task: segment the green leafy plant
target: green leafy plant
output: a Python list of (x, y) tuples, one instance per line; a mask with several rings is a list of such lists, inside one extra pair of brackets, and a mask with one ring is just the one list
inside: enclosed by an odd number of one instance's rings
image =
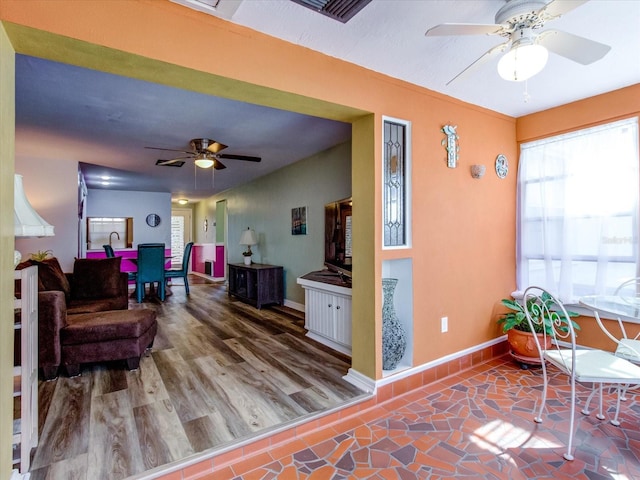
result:
[(252, 256), (252, 252), (250, 251), (246, 251), (242, 252), (242, 255), (246, 257), (248, 257)]
[[(547, 335), (552, 335), (553, 316), (557, 313), (552, 310), (555, 304), (551, 296), (545, 291), (540, 298), (532, 297), (527, 300), (527, 309), (532, 316), (534, 329), (534, 333), (543, 333), (543, 326)], [(524, 305), (512, 299), (502, 299), (501, 303), (512, 311), (502, 315), (502, 317), (496, 322), (501, 325), (504, 333), (512, 329), (527, 332), (531, 331), (526, 315)], [(567, 311), (568, 317), (576, 317), (580, 314), (571, 311)], [(574, 330), (580, 330), (579, 324), (571, 320)], [(558, 329), (565, 332), (569, 329), (567, 325), (561, 325)]]
[(42, 261), (53, 255), (53, 251), (52, 250), (48, 250), (40, 251), (40, 250), (35, 253), (30, 253), (30, 258), (35, 261)]

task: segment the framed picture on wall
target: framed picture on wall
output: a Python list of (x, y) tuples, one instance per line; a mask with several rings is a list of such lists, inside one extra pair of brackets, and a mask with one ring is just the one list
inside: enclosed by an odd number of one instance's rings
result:
[(292, 225), (292, 235), (306, 235), (307, 233), (306, 205), (302, 207), (293, 208), (291, 213)]

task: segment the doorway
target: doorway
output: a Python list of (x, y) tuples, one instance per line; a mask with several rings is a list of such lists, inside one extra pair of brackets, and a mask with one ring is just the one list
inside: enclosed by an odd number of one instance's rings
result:
[(171, 213), (171, 264), (172, 268), (180, 268), (182, 265), (184, 249), (185, 245), (192, 241), (192, 213), (191, 209), (183, 208), (174, 208)]

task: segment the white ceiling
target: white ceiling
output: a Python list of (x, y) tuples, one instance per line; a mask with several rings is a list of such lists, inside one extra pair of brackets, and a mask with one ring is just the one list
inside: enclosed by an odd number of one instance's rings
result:
[(345, 24), (336, 21), (293, 2), (280, 0), (243, 0), (230, 21), (250, 28), (367, 68), (510, 116), (517, 117), (637, 83), (640, 79), (640, 0), (591, 0), (545, 25), (544, 29), (561, 30), (609, 45), (613, 48), (602, 60), (588, 66), (583, 66), (551, 53), (547, 65), (542, 72), (528, 81), (529, 102), (524, 101), (525, 84), (501, 80), (496, 71), (498, 57), (482, 67), (474, 77), (446, 86), (447, 82), (491, 48), (505, 41), (501, 36), (424, 37), (429, 28), (442, 23), (470, 23), (493, 24), (496, 12), (505, 4), (505, 0), (373, 0)]
[[(187, 197), (193, 202), (265, 174), (351, 138), (350, 125), (203, 95), (20, 55), (16, 64), (16, 150), (18, 170), (20, 156), (50, 160), (63, 158), (81, 162), (90, 187), (100, 188), (98, 175), (108, 174), (112, 177), (110, 189), (171, 192), (173, 198)], [(592, 0), (545, 26), (579, 35), (613, 46), (603, 59), (586, 67), (552, 54), (544, 70), (525, 84), (503, 81), (496, 73), (497, 58), (480, 68), (473, 77), (445, 86), (461, 70), (503, 39), (496, 36), (424, 37), (425, 30), (440, 23), (494, 23), (495, 12), (504, 4), (504, 0), (373, 0), (345, 25), (288, 0), (221, 0), (224, 14), (230, 21), (456, 98), (516, 117), (640, 82), (640, 0)], [(145, 145), (188, 150), (188, 140), (199, 137), (209, 137), (230, 146), (223, 153), (262, 156), (261, 164), (226, 159), (226, 170), (217, 171), (213, 188), (210, 170), (196, 170), (189, 160), (182, 168), (154, 166), (157, 159), (174, 158), (169, 152), (146, 150)], [(524, 102), (525, 87), (531, 98)]]

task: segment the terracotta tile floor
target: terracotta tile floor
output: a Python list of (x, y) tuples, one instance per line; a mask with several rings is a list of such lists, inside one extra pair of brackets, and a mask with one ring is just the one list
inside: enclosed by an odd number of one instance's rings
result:
[[(621, 427), (616, 427), (591, 415), (583, 416), (577, 408), (574, 462), (562, 459), (568, 428), (568, 405), (569, 389), (565, 376), (555, 375), (543, 424), (534, 424), (532, 410), (539, 400), (542, 381), (540, 369), (522, 370), (506, 356), (392, 399), (362, 414), (363, 421), (331, 425), (323, 436), (317, 430), (294, 442), (220, 468), (202, 478), (207, 480), (308, 479), (368, 479), (393, 480), (428, 479), (613, 479), (640, 479), (640, 404), (631, 394), (621, 409)], [(578, 385), (579, 403), (583, 403), (589, 390)], [(613, 396), (607, 396), (605, 405), (609, 407), (609, 419), (613, 414)]]

